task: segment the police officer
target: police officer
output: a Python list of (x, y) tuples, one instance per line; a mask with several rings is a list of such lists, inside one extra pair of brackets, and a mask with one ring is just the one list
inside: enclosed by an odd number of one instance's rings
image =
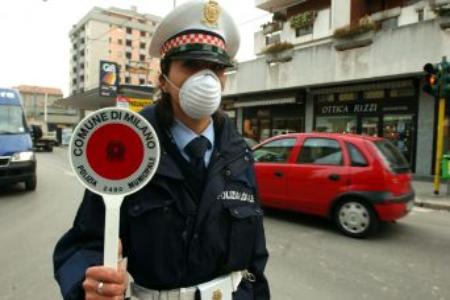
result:
[(104, 206), (101, 197), (86, 190), (72, 228), (59, 240), (54, 252), (54, 271), (64, 299), (122, 299), (125, 291), (131, 292), (132, 299), (239, 300), (262, 300), (271, 298), (264, 270), (268, 258), (261, 210), (257, 193), (252, 156), (244, 141), (228, 118), (218, 110), (225, 81), (224, 69), (232, 65), (231, 61), (238, 49), (239, 37), (236, 25), (229, 14), (214, 0), (193, 0), (180, 5), (164, 18), (154, 34), (150, 47), (151, 56), (161, 58), (161, 75), (159, 81), (161, 96), (155, 105), (146, 108), (140, 113), (153, 125), (161, 143), (161, 159), (155, 176), (143, 189), (125, 198), (121, 208), (120, 238), (124, 256), (128, 259), (127, 269), (121, 265), (116, 271), (102, 266), (104, 219)]

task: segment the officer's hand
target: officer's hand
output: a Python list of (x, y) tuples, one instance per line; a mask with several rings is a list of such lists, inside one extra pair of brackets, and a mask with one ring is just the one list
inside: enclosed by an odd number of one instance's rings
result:
[[(85, 279), (83, 283), (83, 288), (85, 292), (85, 300), (115, 300), (124, 299), (125, 292), (128, 284), (128, 278), (125, 264), (120, 260), (117, 271), (109, 267), (99, 266), (89, 267), (86, 271)], [(122, 247), (120, 242), (119, 245), (119, 258), (122, 258)]]

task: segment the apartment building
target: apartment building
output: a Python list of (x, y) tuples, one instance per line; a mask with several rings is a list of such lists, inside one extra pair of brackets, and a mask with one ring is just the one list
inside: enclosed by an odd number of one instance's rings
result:
[[(272, 13), (273, 18), (254, 34), (256, 59), (238, 64), (236, 70), (229, 71), (225, 97), (226, 108), (235, 115), (237, 126), (245, 136), (260, 140), (282, 133), (320, 131), (365, 134), (389, 138), (406, 156), (417, 175), (432, 175), (435, 148), (436, 104), (433, 98), (423, 93), (423, 65), (428, 62), (438, 63), (450, 48), (449, 13), (450, 0), (376, 0), (255, 0), (256, 7)], [(447, 115), (445, 132), (446, 138), (444, 152), (450, 152), (449, 131), (450, 119)]]
[(100, 60), (112, 61), (118, 63), (120, 70), (120, 84), (151, 85), (155, 83), (158, 61), (149, 57), (148, 49), (154, 30), (162, 18), (153, 15), (138, 13), (136, 7), (129, 9), (112, 8), (104, 9), (95, 7), (72, 28), (69, 35), (71, 42), (70, 77), (70, 87), (71, 95), (83, 92), (97, 88), (99, 84), (99, 68)]
[(57, 104), (57, 101), (63, 97), (63, 93), (60, 89), (56, 88), (38, 86), (24, 85), (20, 85), (14, 88), (17, 89), (21, 95), (23, 103), (26, 118), (28, 124), (46, 124), (49, 131), (56, 131), (58, 139), (61, 143), (62, 130), (65, 128), (73, 128), (78, 122), (80, 117), (78, 110), (71, 108), (66, 108)]

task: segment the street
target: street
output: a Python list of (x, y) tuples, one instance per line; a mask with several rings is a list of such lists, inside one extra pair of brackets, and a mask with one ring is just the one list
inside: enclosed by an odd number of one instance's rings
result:
[[(450, 214), (445, 211), (439, 211), (422, 208), (414, 208), (411, 214), (396, 224), (386, 224), (378, 235), (366, 240), (357, 240), (341, 236), (328, 221), (295, 213), (266, 210), (265, 225), (270, 258), (267, 269), (273, 300), (302, 299), (450, 299)], [(83, 193), (83, 189), (72, 173), (68, 161), (66, 148), (55, 148), (54, 153), (38, 153), (38, 186), (36, 192), (26, 192), (21, 185), (0, 188), (0, 241), (0, 281), (1, 299), (60, 299), (59, 289), (53, 278), (52, 254), (56, 241), (70, 227)]]

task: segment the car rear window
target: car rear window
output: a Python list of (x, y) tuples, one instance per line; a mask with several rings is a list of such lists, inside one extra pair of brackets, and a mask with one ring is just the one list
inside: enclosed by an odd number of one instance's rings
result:
[(410, 168), (409, 164), (406, 159), (403, 155), (392, 143), (387, 140), (382, 140), (374, 142), (376, 147), (379, 151), (382, 157), (393, 171), (397, 173), (402, 173), (409, 172)]

